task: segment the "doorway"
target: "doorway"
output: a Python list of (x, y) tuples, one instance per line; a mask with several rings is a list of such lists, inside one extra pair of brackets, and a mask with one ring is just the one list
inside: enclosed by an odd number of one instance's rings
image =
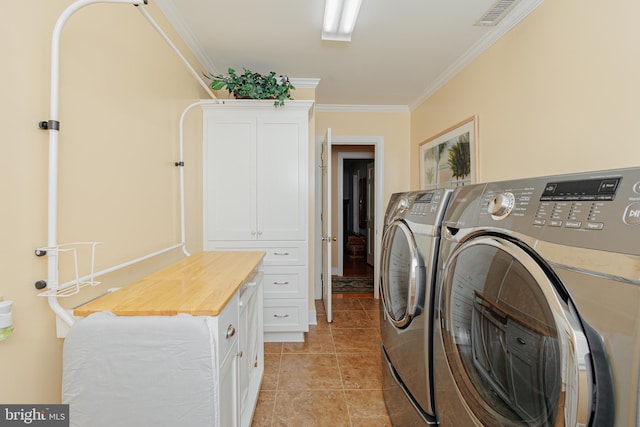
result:
[(345, 146), (336, 148), (338, 152), (338, 200), (342, 202), (338, 212), (338, 270), (335, 275), (344, 278), (360, 278), (373, 279), (375, 258), (372, 253), (375, 236), (371, 231), (375, 228), (373, 210), (375, 191), (375, 180), (371, 173), (375, 166), (374, 146)]
[[(369, 227), (367, 227), (366, 250), (369, 261), (368, 265), (373, 271), (374, 290), (373, 294), (375, 298), (379, 298), (376, 278), (380, 276), (377, 261), (380, 251), (384, 203), (383, 192), (384, 138), (379, 136), (349, 137), (333, 136), (331, 145), (334, 152), (334, 176), (332, 185), (333, 189), (332, 206), (341, 208), (331, 209), (334, 213), (334, 231), (332, 235), (336, 237), (336, 241), (333, 252), (338, 255), (333, 257), (331, 269), (332, 276), (344, 276), (346, 240), (348, 236), (342, 223), (344, 216), (337, 213), (343, 209), (341, 200), (344, 196), (338, 195), (338, 191), (344, 188), (344, 183), (339, 186), (337, 182), (337, 176), (339, 171), (344, 175), (344, 169), (338, 166), (339, 158), (339, 153), (351, 151), (350, 157), (354, 156), (353, 152), (363, 151), (371, 153), (359, 160), (369, 160), (374, 167), (368, 168), (365, 177), (369, 177), (372, 184), (366, 191), (369, 210), (373, 217)], [(314, 277), (315, 282), (314, 291), (315, 299), (322, 299), (322, 230), (321, 209), (317, 209), (315, 214), (316, 232), (315, 268)], [(316, 141), (316, 157), (317, 161), (316, 176), (316, 206), (322, 206), (321, 165), (322, 137), (318, 137)], [(349, 178), (350, 184), (353, 189), (353, 178)], [(349, 156), (343, 156), (343, 161)], [(361, 155), (355, 154), (356, 158)]]

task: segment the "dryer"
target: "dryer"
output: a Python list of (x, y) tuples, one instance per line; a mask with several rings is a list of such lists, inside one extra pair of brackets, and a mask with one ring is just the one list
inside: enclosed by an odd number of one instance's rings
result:
[(434, 321), (435, 406), (441, 426), (561, 426), (626, 427), (638, 425), (638, 392), (640, 368), (640, 169), (633, 168), (499, 182), (466, 186), (455, 191), (444, 219)]
[(433, 293), (441, 224), (444, 211), (452, 190), (441, 190), (409, 192), (392, 194), (386, 213), (381, 255), (381, 295), (384, 316), (381, 325), (383, 367), (384, 397), (388, 412), (394, 425), (403, 426), (422, 426), (436, 423), (433, 405), (433, 395), (431, 355), (431, 321)]

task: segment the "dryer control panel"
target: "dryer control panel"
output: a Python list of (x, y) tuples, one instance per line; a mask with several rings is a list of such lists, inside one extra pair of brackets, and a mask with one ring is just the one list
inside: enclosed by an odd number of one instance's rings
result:
[(437, 225), (441, 223), (444, 210), (451, 194), (451, 190), (445, 189), (417, 191), (393, 194), (390, 199), (385, 222), (387, 225), (397, 219), (404, 219), (418, 224)]

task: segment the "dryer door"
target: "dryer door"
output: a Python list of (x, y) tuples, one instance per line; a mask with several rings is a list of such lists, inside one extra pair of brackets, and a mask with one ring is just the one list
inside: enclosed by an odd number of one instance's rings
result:
[(404, 328), (408, 326), (413, 318), (421, 313), (423, 309), (424, 299), (425, 264), (418, 251), (414, 237), (409, 228), (403, 220), (395, 220), (388, 227), (383, 237), (381, 261), (381, 294), (386, 314), (393, 325), (399, 328)]
[(588, 425), (595, 393), (587, 339), (573, 305), (554, 276), (527, 246), (510, 239), (492, 235), (486, 235), (470, 239), (458, 247), (445, 262), (441, 296), (440, 331), (447, 362), (458, 392), (449, 396), (437, 394), (437, 401), (444, 405), (454, 397), (462, 400), (471, 420), (486, 426), (565, 426)]

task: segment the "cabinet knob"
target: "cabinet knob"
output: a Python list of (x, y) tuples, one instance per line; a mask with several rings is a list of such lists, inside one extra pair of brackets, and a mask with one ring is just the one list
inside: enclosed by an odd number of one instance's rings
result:
[(243, 356), (243, 352), (241, 351), (237, 354), (239, 358), (242, 358)]
[(229, 338), (234, 336), (236, 332), (236, 331), (232, 324), (230, 324), (227, 329), (226, 336), (226, 338)]

